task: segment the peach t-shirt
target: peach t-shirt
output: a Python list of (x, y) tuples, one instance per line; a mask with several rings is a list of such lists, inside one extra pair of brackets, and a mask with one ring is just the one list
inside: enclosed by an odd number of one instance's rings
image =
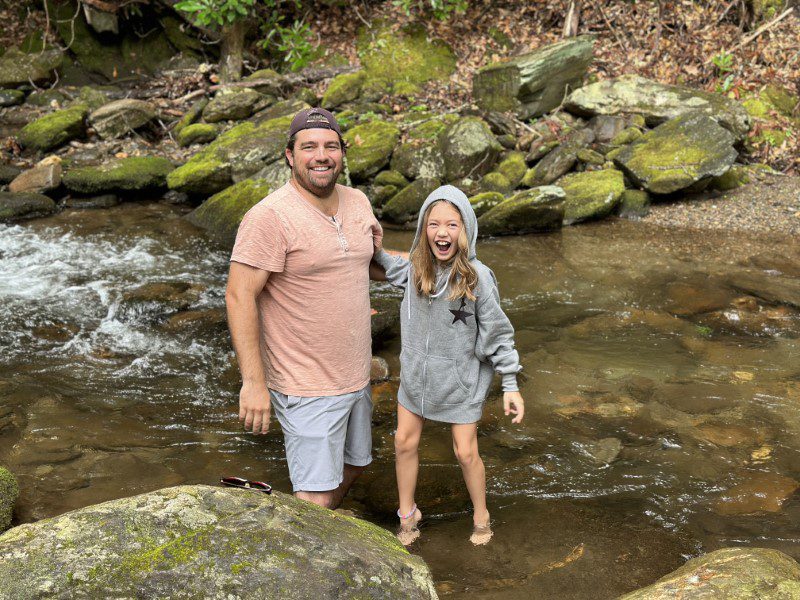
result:
[(368, 267), (376, 244), (383, 235), (366, 196), (356, 189), (338, 185), (339, 207), (335, 221), (303, 198), (291, 183), (287, 183), (249, 210), (240, 224), (231, 260), (271, 272), (265, 287), (257, 299), (261, 331), (261, 353), (264, 363), (268, 387), (284, 394), (309, 397), (338, 395), (362, 389), (369, 383), (371, 341)]

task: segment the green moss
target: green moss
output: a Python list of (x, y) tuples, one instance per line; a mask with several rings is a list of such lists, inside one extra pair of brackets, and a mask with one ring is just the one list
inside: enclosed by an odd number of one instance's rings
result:
[(583, 148), (578, 150), (576, 154), (578, 159), (582, 162), (586, 164), (597, 165), (603, 165), (606, 161), (605, 157), (597, 151), (587, 148)]
[(238, 575), (242, 570), (250, 568), (254, 565), (251, 562), (245, 561), (244, 562), (238, 563), (231, 565), (231, 571), (234, 575)]
[(0, 467), (0, 532), (5, 531), (10, 526), (12, 519), (14, 506), (19, 494), (19, 487), (16, 479), (14, 475), (4, 467)]
[(399, 171), (389, 170), (380, 172), (375, 178), (373, 183), (376, 185), (393, 185), (403, 189), (409, 182)]
[(233, 243), (239, 224), (247, 211), (259, 202), (271, 192), (269, 183), (260, 179), (247, 179), (233, 185), (214, 195), (187, 216), (188, 220), (194, 224), (209, 231), (218, 239), (224, 243)]
[(486, 192), (498, 192), (502, 194), (510, 192), (513, 188), (513, 187), (507, 177), (501, 173), (497, 172), (490, 172), (483, 177), (480, 182), (480, 189)]
[(355, 100), (359, 97), (366, 76), (365, 71), (361, 70), (354, 73), (347, 73), (336, 76), (329, 85), (322, 98), (321, 106), (327, 109), (331, 109), (339, 106), (347, 102), (351, 102)]
[(399, 138), (400, 132), (395, 125), (381, 121), (374, 121), (354, 127), (344, 134), (344, 139), (347, 145), (347, 162), (351, 177), (355, 180), (363, 180), (376, 173), (389, 163), (390, 157)]
[(790, 94), (788, 90), (778, 85), (771, 84), (766, 86), (761, 93), (761, 97), (765, 99), (778, 113), (784, 116), (789, 117), (793, 116), (793, 112), (800, 100), (798, 96)]
[(759, 97), (755, 96), (751, 96), (743, 101), (743, 105), (748, 114), (752, 117), (761, 119), (768, 118), (771, 107), (768, 103)]
[(369, 195), (372, 205), (378, 208), (382, 207), (385, 203), (399, 192), (400, 187), (393, 185), (377, 185), (373, 187), (372, 194)]
[(645, 216), (649, 212), (650, 200), (649, 194), (643, 190), (628, 190), (623, 191), (617, 207), (618, 215), (624, 218), (633, 218)]
[(200, 123), (196, 123), (187, 126), (181, 130), (177, 137), (177, 141), (179, 145), (185, 147), (197, 143), (207, 143), (213, 141), (217, 136), (219, 132), (217, 127), (212, 124)]
[(421, 178), (410, 184), (389, 200), (383, 210), (383, 218), (396, 223), (405, 223), (415, 218), (419, 211), (427, 196), (440, 185), (439, 179)]
[(749, 169), (742, 165), (734, 165), (724, 174), (711, 180), (710, 188), (722, 191), (727, 191), (735, 189), (744, 185), (750, 182)]
[(168, 159), (160, 157), (131, 157), (112, 161), (97, 167), (86, 167), (70, 170), (63, 176), (63, 183), (70, 191), (86, 194), (93, 194), (110, 191), (128, 192), (165, 187), (168, 174), (173, 170), (173, 166)]
[(480, 216), (478, 220), (478, 227), (481, 235), (502, 235), (540, 231), (549, 231), (559, 229), (562, 224), (564, 212), (564, 191), (554, 186), (544, 186), (528, 190), (522, 191), (492, 208)]
[(629, 127), (618, 134), (612, 139), (611, 144), (617, 146), (621, 146), (629, 144), (641, 138), (643, 134), (637, 127)]
[(496, 192), (483, 192), (469, 198), (470, 203), (474, 210), (477, 217), (479, 217), (504, 201), (506, 200), (502, 193)]
[(617, 170), (612, 169), (570, 174), (558, 180), (557, 185), (563, 189), (565, 194), (565, 223), (570, 224), (591, 219), (601, 218), (611, 213), (619, 201), (621, 196), (625, 189), (623, 173)]
[(26, 125), (20, 132), (18, 136), (19, 143), (24, 147), (42, 151), (46, 151), (59, 146), (71, 140), (82, 136), (85, 132), (85, 120), (88, 113), (88, 106), (80, 104), (48, 114)]
[(187, 111), (177, 122), (173, 128), (173, 134), (177, 136), (179, 135), (183, 128), (196, 122), (201, 116), (204, 109), (209, 101), (207, 98), (202, 98), (194, 104)]
[(425, 140), (431, 140), (435, 139), (451, 124), (458, 120), (458, 116), (451, 114), (447, 114), (440, 117), (429, 120), (414, 127), (408, 132), (408, 139)]
[(496, 169), (500, 173), (506, 177), (509, 182), (512, 189), (518, 186), (521, 182), (527, 171), (527, 166), (525, 160), (525, 154), (521, 152), (510, 152), (499, 164)]

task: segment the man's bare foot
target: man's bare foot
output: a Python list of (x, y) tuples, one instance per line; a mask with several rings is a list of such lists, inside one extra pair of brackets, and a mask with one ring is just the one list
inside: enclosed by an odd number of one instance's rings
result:
[(470, 537), (470, 542), (476, 546), (487, 544), (491, 539), (493, 535), (489, 514), (487, 513), (485, 520), (481, 520), (480, 522), (474, 521), (473, 532)]
[(415, 506), (412, 514), (407, 518), (400, 517), (400, 527), (397, 536), (398, 539), (405, 547), (410, 545), (419, 538), (421, 533), (418, 526), (422, 519), (422, 514), (416, 506)]

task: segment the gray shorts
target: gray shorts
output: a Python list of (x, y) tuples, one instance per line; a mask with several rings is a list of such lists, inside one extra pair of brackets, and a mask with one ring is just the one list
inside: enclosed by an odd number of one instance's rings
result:
[(328, 491), (336, 489), (343, 480), (343, 465), (366, 466), (372, 461), (371, 417), (372, 413), (371, 389), (368, 384), (363, 390), (337, 396), (317, 397), (288, 396), (274, 390), (270, 390), (272, 405), (283, 430), (288, 467), (294, 491)]

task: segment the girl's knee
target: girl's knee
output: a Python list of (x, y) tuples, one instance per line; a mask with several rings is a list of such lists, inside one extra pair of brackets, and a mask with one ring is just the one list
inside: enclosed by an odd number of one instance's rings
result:
[(464, 447), (460, 447), (454, 444), (454, 449), (456, 457), (460, 465), (467, 467), (474, 465), (480, 461), (480, 456), (476, 445), (471, 445)]
[(407, 453), (416, 451), (419, 443), (419, 436), (398, 430), (395, 434), (394, 444), (396, 453)]

